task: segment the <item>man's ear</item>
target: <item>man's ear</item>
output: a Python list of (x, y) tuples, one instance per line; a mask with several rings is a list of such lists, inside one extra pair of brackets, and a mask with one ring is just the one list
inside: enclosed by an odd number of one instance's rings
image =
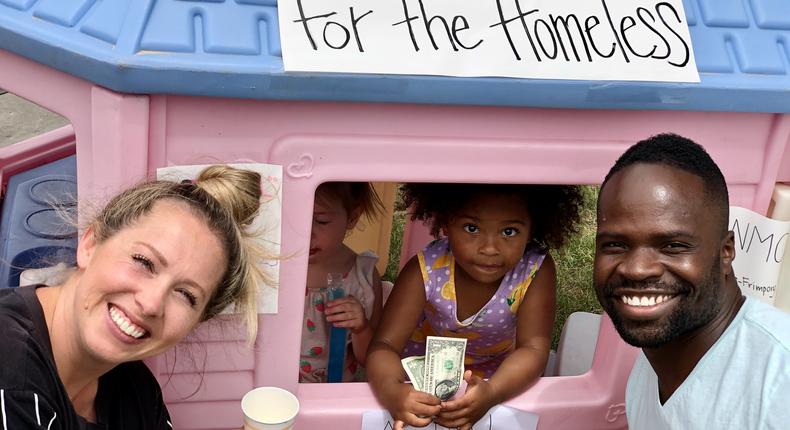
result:
[(730, 275), (733, 273), (732, 264), (736, 254), (734, 242), (734, 234), (732, 231), (728, 231), (721, 243), (721, 248), (720, 252), (721, 256), (721, 264), (724, 275)]
[(80, 269), (84, 269), (87, 267), (91, 260), (96, 247), (96, 241), (92, 224), (86, 228), (78, 244), (77, 251), (77, 267)]

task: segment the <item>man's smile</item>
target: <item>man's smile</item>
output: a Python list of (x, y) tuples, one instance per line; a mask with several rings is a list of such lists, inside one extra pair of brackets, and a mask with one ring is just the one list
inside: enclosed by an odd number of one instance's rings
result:
[(622, 319), (641, 321), (656, 320), (670, 313), (680, 299), (680, 295), (674, 294), (648, 293), (633, 293), (610, 296), (615, 310)]

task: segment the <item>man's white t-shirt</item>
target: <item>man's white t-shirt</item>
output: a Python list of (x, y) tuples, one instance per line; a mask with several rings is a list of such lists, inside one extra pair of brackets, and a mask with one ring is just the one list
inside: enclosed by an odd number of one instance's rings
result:
[(626, 411), (630, 430), (672, 429), (677, 430), (786, 430), (790, 429), (790, 314), (748, 297), (737, 315), (719, 339), (702, 358), (686, 379), (662, 406), (659, 400), (657, 376), (644, 354), (640, 353), (628, 381), (626, 392)]

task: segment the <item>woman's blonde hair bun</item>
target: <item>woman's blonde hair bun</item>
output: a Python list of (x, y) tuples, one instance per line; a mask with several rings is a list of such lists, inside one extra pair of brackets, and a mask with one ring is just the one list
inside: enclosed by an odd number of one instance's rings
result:
[(258, 213), (261, 195), (261, 177), (259, 173), (253, 171), (238, 169), (225, 165), (213, 165), (203, 170), (196, 180), (196, 184), (217, 200), (220, 204), (231, 212), (236, 222), (243, 226), (249, 225)]

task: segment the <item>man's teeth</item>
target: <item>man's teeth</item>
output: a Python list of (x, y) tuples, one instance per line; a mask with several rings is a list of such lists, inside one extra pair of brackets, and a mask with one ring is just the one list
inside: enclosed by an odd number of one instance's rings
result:
[(639, 306), (641, 307), (654, 306), (668, 300), (669, 300), (673, 297), (669, 295), (661, 295), (659, 296), (634, 296), (630, 297), (626, 296), (621, 296), (622, 301), (626, 304), (632, 306)]
[(114, 307), (110, 307), (110, 312), (111, 318), (116, 325), (126, 334), (130, 336), (138, 339), (145, 334), (145, 330), (135, 325), (125, 317), (125, 315)]

